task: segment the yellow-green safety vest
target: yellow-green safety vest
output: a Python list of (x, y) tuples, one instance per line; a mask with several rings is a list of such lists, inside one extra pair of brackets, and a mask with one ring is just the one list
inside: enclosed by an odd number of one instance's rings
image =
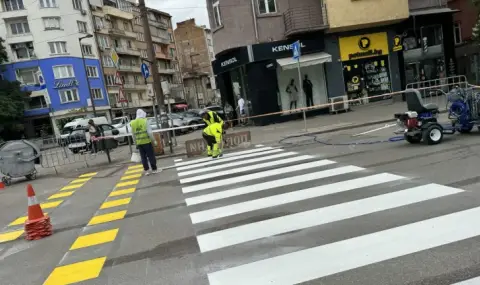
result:
[(214, 123), (219, 123), (223, 124), (223, 121), (217, 113), (213, 111), (208, 111), (207, 114), (209, 115), (209, 119), (208, 120), (204, 119), (203, 120), (206, 124), (208, 126)]
[(136, 144), (138, 145), (142, 145), (151, 143), (151, 140), (148, 134), (147, 129), (147, 119), (145, 118), (140, 118), (133, 120), (131, 123), (132, 131), (135, 136)]
[(223, 132), (223, 124), (219, 123), (213, 123), (206, 127), (203, 131), (206, 135), (215, 137), (217, 143), (219, 143), (221, 140)]

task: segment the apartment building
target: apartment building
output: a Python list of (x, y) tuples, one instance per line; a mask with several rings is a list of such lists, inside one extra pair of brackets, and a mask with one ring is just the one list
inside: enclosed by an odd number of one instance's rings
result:
[[(249, 103), (247, 113), (254, 115), (275, 112), (283, 113), (276, 117), (266, 117), (256, 121), (261, 124), (298, 117), (293, 110), (301, 107), (316, 106), (330, 102), (338, 97), (353, 98), (363, 97), (365, 102), (373, 101), (370, 97), (400, 90), (410, 83), (425, 80), (443, 78), (456, 74), (452, 19), (455, 11), (447, 7), (447, 0), (386, 0), (382, 1), (316, 0), (206, 0), (213, 37), (216, 61), (212, 65), (223, 100), (235, 107), (237, 98), (242, 97)], [(295, 40), (301, 42), (301, 79), (298, 78), (297, 63), (292, 57), (292, 44)], [(289, 90), (300, 90), (300, 86), (308, 85), (307, 91), (291, 97)], [(319, 109), (311, 112), (325, 112)]]
[(216, 102), (220, 99), (219, 90), (216, 89), (215, 80), (213, 76), (212, 62), (214, 59), (213, 40), (211, 30), (203, 26), (196, 25), (195, 19), (191, 19), (177, 23), (177, 27), (174, 32), (175, 37), (178, 50), (178, 57), (186, 93), (186, 100), (189, 105), (194, 108), (203, 108), (206, 104)]
[[(140, 68), (143, 62), (153, 68), (148, 61), (147, 50), (142, 22), (139, 9), (135, 1), (117, 0), (113, 1), (109, 0), (97, 1), (91, 1), (91, 7), (95, 25), (95, 32), (99, 47), (104, 69), (104, 74), (114, 116), (120, 116), (122, 112), (122, 97), (128, 102), (123, 102), (123, 107), (127, 114), (134, 115), (137, 108), (143, 108), (153, 115), (153, 98), (147, 94), (147, 84), (152, 84), (152, 77), (148, 78), (146, 83), (141, 73)], [(183, 103), (183, 93), (180, 83), (180, 77), (175, 58), (175, 46), (171, 26), (171, 16), (166, 13), (152, 9), (148, 9), (148, 16), (156, 57), (155, 67), (160, 74), (161, 80), (169, 83), (169, 89), (163, 91), (170, 94), (170, 103)], [(112, 59), (112, 49), (118, 56), (118, 67)], [(120, 86), (117, 78), (121, 79), (124, 86)]]
[[(86, 0), (41, 0), (37, 1), (15, 0), (0, 0), (1, 10), (0, 14), (5, 24), (0, 31), (0, 37), (6, 40), (4, 44), (8, 54), (9, 62), (2, 65), (0, 73), (7, 80), (17, 80), (21, 83), (24, 90), (30, 92), (30, 98), (25, 107), (25, 133), (27, 137), (34, 137), (39, 136), (42, 130), (50, 134), (60, 134), (59, 126), (61, 119), (74, 116), (92, 116), (92, 102), (89, 95), (91, 91), (97, 114), (109, 116), (110, 105), (102, 76), (95, 39), (87, 37), (93, 32)], [(82, 53), (85, 58), (86, 71), (82, 58)], [(89, 90), (87, 79), (90, 84), (91, 90)]]

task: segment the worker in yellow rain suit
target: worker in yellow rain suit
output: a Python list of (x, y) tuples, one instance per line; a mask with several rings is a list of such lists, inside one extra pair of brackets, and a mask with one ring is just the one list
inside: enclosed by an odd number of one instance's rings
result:
[(203, 138), (207, 141), (208, 156), (212, 156), (213, 159), (223, 156), (220, 149), (219, 145), (222, 141), (223, 137), (223, 122), (221, 123), (213, 123), (209, 125), (203, 130), (203, 135), (202, 133)]
[[(222, 131), (222, 136), (224, 133), (223, 129), (224, 123), (224, 122), (218, 114), (214, 111), (209, 111), (205, 113), (202, 116), (207, 128), (211, 125), (216, 123), (221, 125)], [(207, 143), (207, 152), (208, 156), (212, 156), (213, 155), (213, 151), (212, 150), (211, 145), (205, 136), (205, 131), (204, 129), (203, 136)]]

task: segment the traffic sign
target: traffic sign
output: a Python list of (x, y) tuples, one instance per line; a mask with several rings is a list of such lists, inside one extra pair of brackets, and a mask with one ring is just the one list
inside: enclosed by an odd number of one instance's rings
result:
[(111, 49), (111, 53), (110, 55), (112, 60), (117, 68), (118, 68), (119, 58), (119, 57), (115, 50), (113, 49)]
[(121, 88), (119, 89), (118, 98), (118, 102), (121, 103), (128, 103), (128, 101), (125, 96), (123, 88)]
[(41, 71), (38, 71), (37, 73), (37, 77), (40, 87), (41, 90), (46, 88), (46, 83), (43, 75)]
[(144, 78), (146, 79), (150, 76), (150, 72), (148, 67), (146, 63), (142, 63), (141, 68), (141, 72)]
[(115, 78), (115, 84), (118, 85), (123, 86), (123, 81), (121, 77), (119, 72), (117, 72)]
[(298, 60), (300, 58), (301, 54), (301, 52), (300, 41), (297, 41), (293, 43), (292, 46), (293, 55), (293, 59)]
[(155, 95), (153, 87), (153, 84), (149, 83), (148, 85), (147, 83), (147, 96), (151, 97), (152, 99)]

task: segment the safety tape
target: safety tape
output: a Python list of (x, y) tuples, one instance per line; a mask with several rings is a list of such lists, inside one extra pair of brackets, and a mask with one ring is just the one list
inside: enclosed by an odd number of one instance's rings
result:
[(29, 197), (27, 198), (28, 202), (28, 206), (30, 206), (37, 205), (38, 203), (37, 198), (36, 200), (36, 196), (31, 196), (33, 197)]

